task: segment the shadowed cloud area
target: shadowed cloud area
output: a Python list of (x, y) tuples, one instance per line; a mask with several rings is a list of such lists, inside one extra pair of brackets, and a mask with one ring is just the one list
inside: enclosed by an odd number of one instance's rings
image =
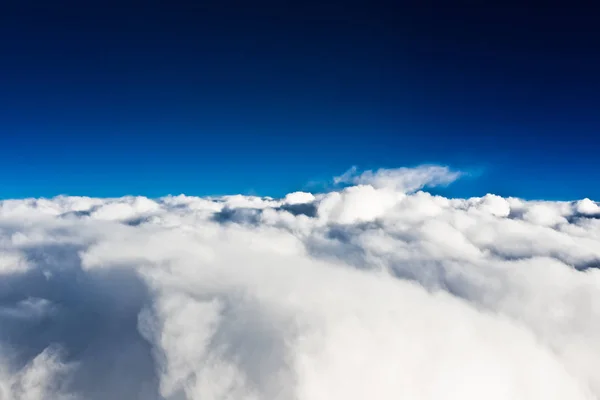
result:
[(238, 195), (209, 198), (183, 196), (106, 198), (64, 197), (0, 201), (0, 400), (83, 399), (168, 400), (495, 399), (527, 400), (600, 399), (600, 206), (589, 198), (571, 202), (529, 201), (492, 195), (468, 199), (436, 196), (424, 190), (450, 184), (463, 174), (444, 166), (426, 165), (420, 167), (363, 171), (353, 169), (334, 179), (333, 190), (326, 193), (295, 192), (278, 199)]

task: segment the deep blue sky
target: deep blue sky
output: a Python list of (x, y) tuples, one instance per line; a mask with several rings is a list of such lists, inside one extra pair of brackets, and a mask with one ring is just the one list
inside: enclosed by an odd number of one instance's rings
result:
[(532, 198), (570, 199), (586, 197), (600, 199), (600, 40), (600, 15), (592, 9), (554, 8), (503, 5), (467, 6), (465, 2), (298, 1), (184, 1), (22, 1), (0, 5), (0, 198), (65, 194), (97, 196), (250, 193), (275, 196), (305, 187), (308, 182), (326, 180), (355, 164), (360, 168), (395, 167), (435, 162), (482, 172), (479, 177), (455, 184), (448, 193), (459, 196), (482, 195), (488, 192)]

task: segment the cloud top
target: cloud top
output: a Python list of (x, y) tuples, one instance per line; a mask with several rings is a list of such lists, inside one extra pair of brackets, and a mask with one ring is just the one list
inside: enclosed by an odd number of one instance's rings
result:
[(346, 187), (327, 193), (293, 192), (279, 199), (236, 195), (217, 198), (173, 196), (157, 199), (130, 197), (111, 199), (68, 197), (1, 201), (0, 206), (0, 399), (71, 399), (218, 400), (433, 399), (599, 399), (600, 393), (600, 223), (598, 204), (588, 198), (577, 202), (527, 201), (490, 195), (479, 198), (451, 199), (422, 192), (423, 188), (450, 183), (461, 175), (440, 165), (360, 172), (353, 169), (335, 180)]

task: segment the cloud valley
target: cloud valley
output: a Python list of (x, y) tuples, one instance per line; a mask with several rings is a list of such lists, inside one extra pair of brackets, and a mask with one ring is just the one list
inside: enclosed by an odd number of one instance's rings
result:
[(7, 200), (0, 202), (0, 400), (77, 399), (203, 400), (458, 399), (600, 399), (600, 206), (589, 199), (571, 202), (532, 201), (488, 195), (480, 198), (450, 199), (421, 191), (430, 186), (451, 184), (461, 173), (439, 166), (422, 167), (347, 173), (335, 180), (345, 186), (324, 194), (293, 192), (280, 199), (236, 195), (214, 198), (171, 196), (158, 199), (131, 197), (108, 199), (60, 196), (52, 199)]

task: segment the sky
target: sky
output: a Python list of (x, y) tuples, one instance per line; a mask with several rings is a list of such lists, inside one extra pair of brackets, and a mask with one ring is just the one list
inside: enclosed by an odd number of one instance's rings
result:
[(360, 170), (436, 164), (467, 172), (464, 177), (442, 191), (446, 196), (481, 196), (487, 193), (533, 199), (600, 199), (597, 153), (600, 137), (599, 90), (600, 44), (596, 12), (581, 8), (529, 7), (523, 3), (468, 5), (464, 2), (383, 2), (325, 1), (279, 2), (185, 1), (117, 2), (39, 1), (2, 2), (0, 12), (0, 198), (47, 197), (61, 194), (111, 197), (131, 194), (155, 197), (171, 194), (214, 195), (235, 193), (280, 196), (292, 191), (324, 188), (330, 179), (357, 165)]
[(0, 1), (0, 400), (365, 400), (600, 400), (600, 201), (599, 169), (600, 17), (595, 10), (501, 2), (356, 1), (348, 0), (298, 1), (79, 1)]

